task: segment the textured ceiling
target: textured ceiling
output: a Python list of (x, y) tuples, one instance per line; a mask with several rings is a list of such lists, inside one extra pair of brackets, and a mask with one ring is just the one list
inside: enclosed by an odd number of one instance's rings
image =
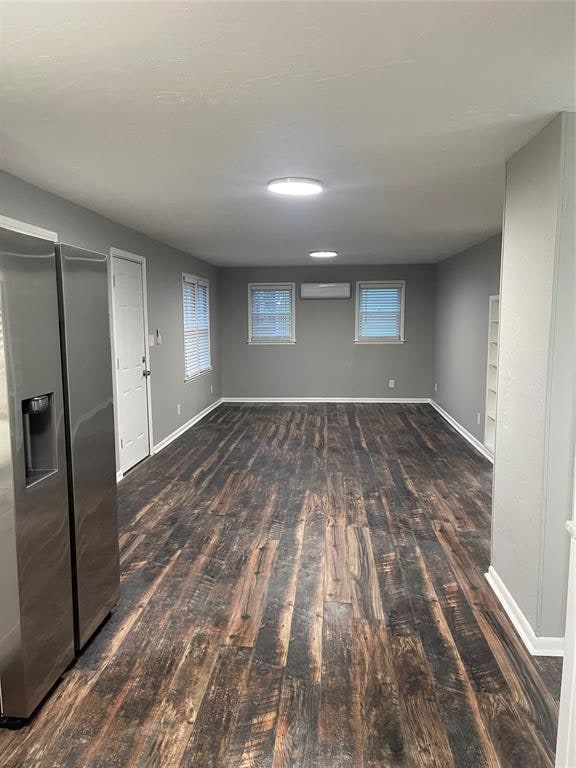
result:
[[(1, 164), (7, 171), (152, 236), (221, 265), (309, 263), (309, 249), (337, 249), (340, 263), (416, 262), (440, 259), (500, 231), (505, 160), (542, 128), (557, 111), (574, 108), (574, 4), (548, 2), (239, 2), (75, 3), (1, 3)], [(324, 179), (326, 191), (316, 199), (280, 199), (266, 191), (266, 180), (283, 175), (303, 175)]]

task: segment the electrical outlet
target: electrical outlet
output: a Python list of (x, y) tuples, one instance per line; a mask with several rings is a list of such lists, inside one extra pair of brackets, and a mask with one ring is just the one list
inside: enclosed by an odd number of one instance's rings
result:
[(480, 425), (481, 421), (481, 415), (479, 411), (477, 414), (477, 424)]
[(181, 404), (177, 404), (177, 411), (178, 415), (181, 415)]
[(390, 379), (389, 382), (389, 388), (394, 388), (395, 386), (395, 381), (394, 379)]
[(210, 391), (213, 395), (214, 391), (214, 386), (212, 383), (210, 386)]
[(438, 385), (437, 381), (434, 385), (434, 391), (437, 392), (438, 390)]

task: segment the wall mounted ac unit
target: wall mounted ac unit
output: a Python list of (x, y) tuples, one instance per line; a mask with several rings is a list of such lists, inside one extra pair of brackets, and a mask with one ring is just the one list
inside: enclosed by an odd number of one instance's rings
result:
[(351, 295), (351, 285), (348, 281), (344, 283), (301, 283), (300, 288), (300, 299), (349, 299)]

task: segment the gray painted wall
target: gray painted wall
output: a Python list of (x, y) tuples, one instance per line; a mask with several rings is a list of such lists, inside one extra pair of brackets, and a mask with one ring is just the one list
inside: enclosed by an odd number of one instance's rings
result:
[[(573, 173), (573, 168), (566, 169), (567, 128), (573, 125), (573, 116), (560, 115), (508, 162), (503, 233), (498, 393), (492, 538), (492, 565), (538, 636), (562, 636), (564, 632), (568, 547), (564, 524), (570, 515), (572, 484), (569, 450), (574, 438), (573, 397), (574, 354), (573, 339), (574, 314), (573, 243), (567, 233), (574, 224), (574, 211), (567, 212), (563, 175)], [(561, 457), (557, 467), (550, 466), (555, 457)], [(561, 483), (555, 490), (551, 482)]]
[[(501, 237), (497, 236), (437, 264), (436, 281), (436, 318), (434, 352), (434, 371), (433, 382), (438, 386), (433, 395), (435, 401), (482, 443), (484, 438), (488, 333), (489, 296), (499, 294), (501, 250)], [(478, 412), (481, 420), (478, 425)]]
[[(57, 232), (60, 241), (108, 254), (111, 246), (146, 257), (147, 265), (148, 320), (150, 330), (160, 328), (162, 335), (162, 344), (151, 348), (151, 383), (154, 443), (158, 443), (220, 396), (220, 383), (218, 327), (218, 287), (217, 270), (210, 264), (153, 240), (138, 232), (130, 229), (5, 173), (0, 172), (0, 214)], [(210, 282), (212, 371), (189, 382), (184, 383), (182, 296), (182, 272), (187, 272), (208, 278)], [(177, 412), (177, 403), (181, 404), (181, 416)]]
[[(352, 267), (323, 265), (297, 268), (227, 268), (220, 270), (220, 312), (222, 387), (223, 396), (240, 397), (429, 397), (431, 392), (435, 290), (435, 265), (412, 265)], [(355, 323), (355, 285), (350, 300), (299, 300), (299, 282), (375, 280), (406, 280), (405, 319), (406, 344), (363, 345), (354, 343)], [(260, 346), (247, 344), (248, 326), (247, 284), (251, 282), (279, 282), (296, 281), (296, 345)], [(388, 379), (395, 379), (395, 389), (388, 389)]]

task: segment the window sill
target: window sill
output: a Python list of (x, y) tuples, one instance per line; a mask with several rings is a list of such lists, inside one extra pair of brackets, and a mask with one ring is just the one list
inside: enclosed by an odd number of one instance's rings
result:
[(366, 345), (382, 345), (391, 344), (395, 345), (400, 344), (406, 344), (406, 339), (398, 340), (375, 340), (371, 341), (362, 339), (362, 340), (355, 339), (354, 342), (355, 344)]
[(290, 346), (296, 344), (296, 340), (290, 341), (252, 341), (248, 340), (246, 343), (253, 346), (271, 346), (269, 345), (278, 346)]
[(202, 376), (213, 371), (212, 367), (210, 367), (198, 373), (191, 375), (193, 376), (187, 377), (185, 378), (184, 383), (188, 383), (197, 379)]

